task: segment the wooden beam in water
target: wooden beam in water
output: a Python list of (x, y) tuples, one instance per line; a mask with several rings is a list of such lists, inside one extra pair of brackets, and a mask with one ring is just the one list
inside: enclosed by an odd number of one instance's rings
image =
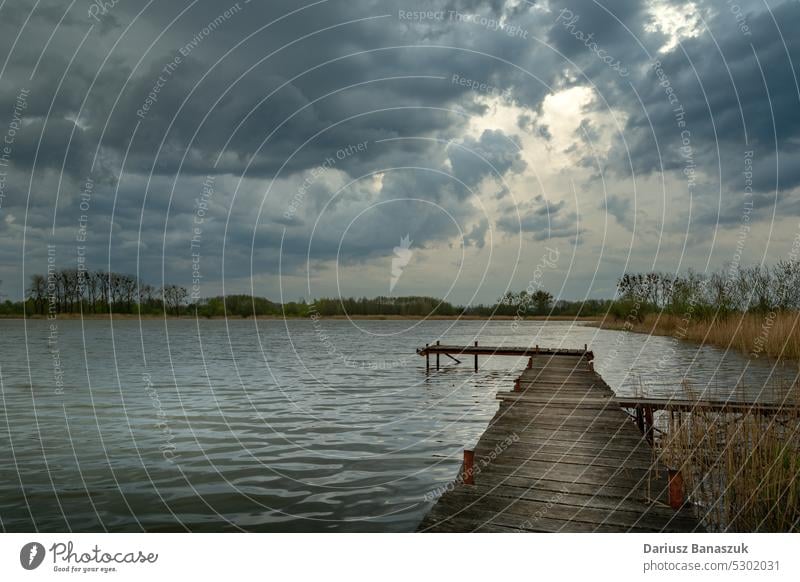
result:
[(524, 346), (506, 346), (466, 345), (468, 346), (440, 344), (438, 341), (436, 345), (427, 345), (423, 348), (417, 348), (416, 353), (421, 356), (429, 354), (440, 354), (447, 353), (455, 355), (480, 355), (529, 357), (534, 356), (571, 357), (580, 357), (591, 361), (594, 356), (592, 351), (580, 349), (572, 349), (558, 348), (552, 349)]
[[(719, 412), (742, 413), (750, 412), (756, 414), (775, 414), (800, 408), (800, 403), (793, 401), (784, 403), (776, 402), (758, 402), (719, 400), (703, 400), (664, 398), (642, 398), (622, 396), (613, 398), (617, 405), (623, 408), (636, 409), (637, 425), (639, 416), (646, 416), (648, 411), (664, 410), (669, 411), (688, 411), (699, 410)], [(646, 424), (643, 418), (642, 425)]]

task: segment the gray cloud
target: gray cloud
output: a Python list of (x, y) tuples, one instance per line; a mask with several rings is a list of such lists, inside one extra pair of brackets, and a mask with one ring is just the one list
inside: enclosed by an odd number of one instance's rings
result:
[[(203, 233), (209, 280), (221, 277), (224, 250), (226, 278), (276, 274), (281, 243), (284, 271), (299, 273), (308, 255), (319, 265), (336, 260), (355, 265), (385, 256), (408, 233), (422, 249), (441, 243), (482, 249), (492, 223), (505, 233), (533, 239), (585, 237), (595, 230), (591, 224), (577, 228), (578, 215), (563, 203), (551, 204), (527, 191), (513, 193), (520, 206), (509, 207), (510, 180), (533, 185), (536, 174), (590, 170), (580, 190), (593, 198), (589, 207), (610, 213), (623, 227), (632, 224), (632, 201), (616, 194), (603, 201), (600, 171), (612, 191), (632, 192), (631, 181), (667, 175), (682, 191), (669, 196), (681, 200), (694, 194), (692, 223), (732, 228), (741, 217), (745, 152), (753, 151), (754, 220), (770, 218), (776, 203), (784, 216), (800, 209), (796, 191), (800, 183), (800, 89), (797, 82), (799, 3), (783, 2), (769, 11), (759, 2), (742, 2), (751, 35), (744, 36), (729, 11), (710, 2), (696, 2), (708, 29), (666, 53), (657, 52), (668, 39), (651, 21), (648, 1), (630, 0), (534, 3), (466, 0), (400, 5), (394, 1), (325, 2), (305, 9), (295, 2), (243, 3), (228, 17), (218, 20), (231, 5), (202, 0), (183, 13), (190, 2), (156, 2), (133, 21), (143, 6), (121, 2), (95, 23), (78, 3), (70, 10), (58, 1), (6, 3), (0, 12), (0, 54), (9, 59), (0, 84), (0, 135), (6, 131), (21, 89), (29, 90), (23, 123), (12, 146), (0, 213), (6, 294), (21, 296), (22, 257), (38, 269), (47, 243), (59, 244), (65, 261), (72, 259), (76, 223), (87, 212), (92, 231), (90, 259), (130, 273), (138, 263), (145, 278), (159, 279), (163, 265), (177, 280), (188, 278), (186, 237), (204, 176), (218, 178), (212, 216)], [(572, 147), (590, 146), (600, 156), (576, 160), (575, 168), (528, 167), (524, 149), (527, 137), (557, 144), (558, 119), (541, 120), (546, 96), (579, 85), (597, 90)], [(511, 35), (474, 22), (402, 20), (398, 10), (439, 9), (503, 19), (527, 34)], [(508, 92), (519, 136), (486, 125), (492, 114), (491, 95), (451, 81), (455, 74)], [(580, 17), (574, 24), (631, 72), (621, 77), (558, 19), (563, 8)], [(611, 106), (625, 121), (606, 148), (592, 147), (609, 138), (588, 118)], [(334, 158), (333, 170), (309, 186), (298, 212), (287, 216), (285, 210), (308, 174)], [(704, 178), (693, 187), (682, 173), (688, 167), (681, 132), (688, 130), (692, 169)], [(88, 176), (97, 184), (88, 212), (80, 209), (80, 188)], [(485, 188), (497, 193), (486, 198), (501, 209), (489, 218), (473, 194)], [(680, 127), (663, 85), (666, 78), (682, 109), (686, 127)], [(367, 148), (338, 158), (337, 153), (362, 142)], [(142, 116), (138, 114), (159, 82), (157, 97)], [(21, 245), (21, 224), (27, 224), (25, 255)], [(664, 75), (660, 80), (651, 62), (658, 58)], [(166, 76), (163, 67), (180, 60)]]
[(524, 233), (531, 234), (533, 240), (538, 241), (561, 238), (578, 237), (586, 231), (579, 225), (577, 213), (568, 209), (565, 201), (551, 202), (539, 195), (532, 201), (515, 206), (506, 208), (504, 213), (497, 221), (498, 228), (503, 232), (513, 235)]

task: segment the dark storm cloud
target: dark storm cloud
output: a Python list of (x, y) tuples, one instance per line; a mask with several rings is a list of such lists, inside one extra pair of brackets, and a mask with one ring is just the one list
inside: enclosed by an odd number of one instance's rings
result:
[(568, 209), (566, 201), (550, 202), (539, 194), (534, 200), (512, 207), (508, 207), (497, 223), (498, 228), (502, 231), (512, 235), (523, 233), (530, 234), (533, 240), (539, 241), (557, 238), (579, 237), (585, 230), (579, 225), (577, 213)]
[[(482, 213), (483, 204), (476, 188), (486, 179), (499, 183), (504, 176), (522, 171), (524, 167), (516, 141), (499, 130), (486, 131), (477, 139), (468, 137), (458, 142), (449, 142), (446, 148), (431, 149), (426, 160), (413, 167), (395, 167), (384, 172), (380, 189), (372, 192), (362, 186), (361, 192), (329, 192), (315, 196), (315, 200), (337, 202), (313, 208), (303, 223), (304, 228), (314, 220), (318, 220), (318, 230), (312, 245), (314, 257), (337, 258), (340, 262), (350, 263), (389, 254), (403, 236), (410, 235), (418, 248), (439, 241), (459, 240), (459, 244), (472, 245), (482, 249), (489, 220), (483, 216), (476, 225), (469, 227), (472, 218)], [(298, 249), (290, 243), (284, 246), (286, 253), (299, 255), (308, 252), (308, 242), (301, 236), (293, 240), (302, 243)], [(259, 247), (264, 245), (264, 238), (259, 236)]]
[[(788, 33), (800, 23), (800, 4), (788, 1), (769, 12), (761, 10), (747, 19), (751, 34), (743, 36), (729, 10), (715, 9), (704, 23), (707, 29), (697, 37), (683, 39), (679, 46), (665, 55), (656, 51), (664, 35), (642, 32), (646, 19), (638, 10), (615, 12), (637, 36), (622, 31), (615, 37), (607, 37), (607, 30), (620, 27), (606, 18), (581, 19), (589, 31), (595, 31), (600, 44), (609, 51), (618, 50), (629, 69), (636, 72), (628, 79), (621, 79), (612, 69), (593, 66), (587, 69), (611, 105), (625, 110), (629, 116), (624, 135), (629, 151), (618, 141), (614, 159), (619, 171), (629, 172), (631, 163), (635, 172), (646, 174), (664, 169), (681, 171), (688, 163), (680, 148), (687, 136), (696, 165), (712, 176), (721, 171), (724, 184), (729, 187), (741, 182), (742, 160), (745, 150), (755, 150), (758, 160), (774, 156), (777, 150), (794, 156), (800, 136), (800, 93), (795, 70), (800, 59), (800, 46), (795, 35)], [(798, 184), (799, 175), (788, 165), (776, 181), (774, 173), (758, 172), (754, 187), (760, 191), (792, 188)], [(555, 25), (552, 35), (566, 51), (572, 43), (563, 27)], [(598, 60), (581, 45), (577, 49), (582, 63)]]
[[(666, 172), (678, 178), (669, 196), (696, 197), (692, 221), (697, 224), (731, 226), (741, 223), (743, 200), (752, 189), (753, 216), (770, 219), (777, 205), (785, 213), (795, 212), (800, 202), (794, 190), (800, 183), (800, 91), (797, 68), (800, 58), (800, 43), (792, 32), (800, 23), (800, 2), (783, 2), (770, 10), (758, 2), (741, 2), (747, 28), (742, 28), (727, 4), (696, 2), (698, 35), (681, 37), (678, 46), (665, 53), (658, 50), (670, 39), (655, 25), (647, 3), (626, 1), (614, 2), (571, 1), (553, 4), (554, 20), (547, 36), (552, 44), (578, 65), (571, 83), (596, 87), (601, 98), (593, 103), (598, 112), (612, 107), (628, 118), (623, 132), (616, 134), (607, 167), (623, 180)], [(600, 49), (620, 60), (630, 74), (622, 76), (591, 49)], [(674, 17), (688, 14), (687, 3), (671, 3)], [(747, 183), (744, 175), (748, 155), (753, 159), (752, 181)], [(615, 217), (623, 209), (619, 203), (612, 202)], [(597, 160), (584, 159), (584, 163), (593, 166)]]
[(450, 160), (454, 173), (469, 186), (476, 186), (486, 173), (486, 164), (499, 178), (509, 171), (518, 173), (524, 170), (526, 165), (520, 156), (520, 145), (517, 139), (510, 138), (501, 131), (497, 130), (485, 130), (478, 140), (470, 137), (464, 140), (463, 147), (453, 148), (450, 152)]
[(614, 217), (619, 224), (630, 228), (632, 207), (632, 202), (630, 198), (616, 195), (607, 195), (601, 204), (601, 208)]
[[(357, 262), (388, 253), (408, 233), (422, 247), (464, 236), (464, 244), (482, 248), (491, 223), (514, 235), (521, 229), (535, 239), (577, 236), (577, 216), (564, 205), (522, 200), (521, 226), (513, 212), (487, 218), (469, 191), (488, 179), (501, 202), (509, 190), (502, 178), (526, 171), (519, 139), (495, 129), (468, 135), (469, 120), (489, 112), (490, 85), (522, 109), (518, 127), (553, 142), (555, 129), (537, 118), (546, 95), (577, 85), (597, 88), (596, 111), (612, 107), (627, 119), (623, 133), (615, 135), (606, 160), (585, 160), (613, 170), (620, 179), (666, 171), (680, 178), (687, 166), (675, 113), (662, 84), (666, 77), (684, 112), (694, 167), (720, 184), (702, 184), (694, 222), (733, 224), (740, 214), (745, 151), (753, 150), (756, 212), (767, 213), (776, 201), (788, 212), (799, 207), (792, 189), (800, 184), (800, 92), (797, 83), (799, 3), (783, 2), (769, 14), (761, 3), (744, 3), (751, 34), (745, 37), (723, 5), (706, 12), (708, 31), (664, 54), (657, 51), (669, 38), (652, 25), (648, 2), (631, 0), (534, 3), (467, 0), (430, 3), (389, 0), (329, 1), (307, 7), (289, 0), (267, 2), (155, 2), (137, 17), (144, 5), (122, 1), (93, 21), (85, 5), (26, 1), (6, 2), (0, 12), (0, 52), (9, 58), (0, 86), (0, 133), (4, 132), (21, 88), (29, 89), (24, 126), (14, 143), (0, 224), (7, 259), (21, 260), (20, 226), (28, 209), (27, 256), (41, 255), (45, 243), (73, 244), (80, 187), (89, 175), (97, 184), (89, 212), (97, 261), (111, 254), (120, 271), (133, 271), (137, 246), (144, 270), (159, 276), (162, 262), (169, 272), (186, 273), (186, 241), (204, 176), (218, 177), (214, 217), (202, 233), (211, 277), (220, 273), (224, 241), (227, 273), (248, 276), (250, 253), (257, 253), (256, 272), (275, 272), (281, 242), (289, 271), (303, 264), (312, 226), (332, 196), (313, 241), (314, 260), (332, 260), (341, 242), (345, 261)], [(471, 21), (401, 19), (399, 11), (432, 10), (478, 15), (516, 27), (513, 34)], [(286, 207), (306, 174), (335, 158), (334, 172), (310, 186), (299, 213), (285, 215)], [(624, 225), (632, 219), (629, 199), (612, 195), (603, 208)], [(628, 69), (623, 77), (575, 35), (578, 29)], [(381, 186), (360, 183), (335, 196), (344, 181), (384, 171)], [(580, 131), (581, 143), (593, 145), (604, 136), (587, 118)], [(363, 143), (364, 150), (338, 158), (337, 151)], [(665, 76), (659, 80), (651, 64), (658, 58)], [(9, 281), (19, 269), (12, 265), (0, 274)], [(247, 192), (231, 195), (240, 176)], [(586, 190), (601, 192), (596, 176)], [(12, 53), (12, 43), (33, 11)], [(366, 209), (344, 237), (343, 230)], [(48, 231), (56, 215), (55, 236)], [(273, 177), (278, 185), (266, 194)]]

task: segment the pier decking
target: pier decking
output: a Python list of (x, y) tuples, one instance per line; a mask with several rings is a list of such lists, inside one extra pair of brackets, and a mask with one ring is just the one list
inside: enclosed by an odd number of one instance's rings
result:
[[(699, 531), (701, 527), (681, 498), (676, 502), (676, 493), (680, 488), (679, 476), (656, 461), (646, 436), (623, 410), (611, 390), (593, 369), (591, 352), (584, 350), (536, 350), (534, 354), (523, 353), (506, 355), (533, 355), (529, 366), (517, 380), (512, 391), (498, 393), (499, 409), (473, 450), (467, 450), (461, 476), (438, 500), (420, 524), (419, 531), (453, 532), (457, 531), (608, 532), (676, 532)], [(426, 356), (431, 353), (478, 354), (467, 350), (447, 352), (454, 346), (429, 346), (417, 352)]]

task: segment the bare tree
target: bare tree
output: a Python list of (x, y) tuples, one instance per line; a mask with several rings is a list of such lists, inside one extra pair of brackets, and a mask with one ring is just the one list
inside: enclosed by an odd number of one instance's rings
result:
[(45, 312), (45, 307), (47, 291), (47, 282), (44, 276), (37, 274), (31, 275), (31, 283), (28, 292), (28, 298), (34, 303), (34, 311), (43, 315)]
[(175, 315), (180, 316), (180, 309), (188, 297), (188, 293), (185, 287), (174, 285), (168, 285), (162, 288), (162, 296), (165, 304), (165, 308), (172, 309)]

